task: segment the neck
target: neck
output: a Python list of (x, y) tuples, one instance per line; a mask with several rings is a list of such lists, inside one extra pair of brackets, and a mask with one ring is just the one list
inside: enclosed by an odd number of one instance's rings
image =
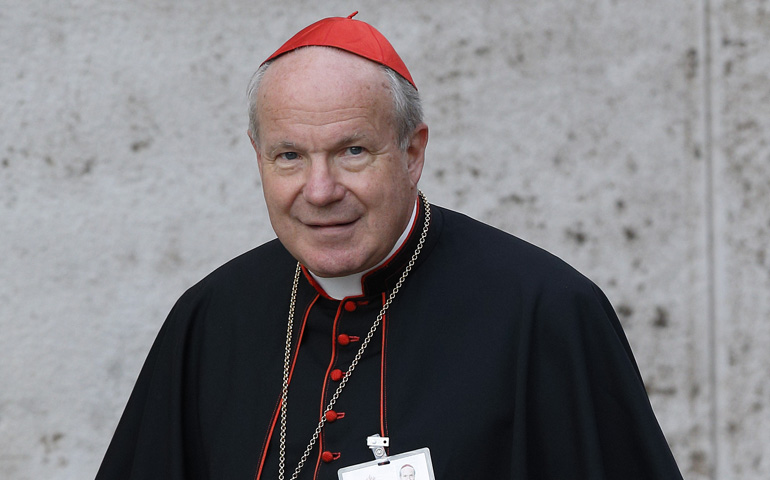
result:
[(312, 277), (321, 287), (329, 297), (338, 300), (348, 297), (361, 296), (363, 292), (362, 278), (369, 272), (379, 267), (392, 257), (406, 241), (417, 217), (417, 203), (416, 201), (409, 222), (391, 250), (378, 264), (365, 271), (341, 277), (320, 277), (308, 270)]

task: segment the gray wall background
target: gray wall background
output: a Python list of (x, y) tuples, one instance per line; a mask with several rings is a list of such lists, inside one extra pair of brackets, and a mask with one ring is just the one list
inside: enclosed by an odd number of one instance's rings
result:
[(0, 478), (12, 480), (92, 478), (153, 339), (174, 300), (189, 286), (223, 262), (271, 237), (253, 153), (246, 136), (245, 87), (254, 68), (289, 36), (316, 19), (362, 10), (358, 17), (377, 26), (399, 50), (423, 94), (431, 136), (422, 187), (431, 201), (469, 214), (553, 251), (589, 276), (605, 290), (618, 311), (640, 365), (653, 404), (686, 479), (770, 479), (770, 262), (768, 244), (770, 229), (770, 3), (766, 0), (566, 0), (469, 2), (465, 0), (384, 2), (224, 0), (73, 0), (57, 2), (0, 0), (0, 222)]

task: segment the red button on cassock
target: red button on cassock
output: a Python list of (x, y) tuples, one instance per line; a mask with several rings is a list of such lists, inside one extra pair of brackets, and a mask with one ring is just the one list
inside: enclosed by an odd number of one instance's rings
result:
[(344, 309), (349, 312), (351, 312), (355, 311), (357, 307), (355, 302), (351, 301), (347, 301), (344, 305)]
[(337, 339), (339, 344), (343, 346), (347, 346), (350, 342), (350, 337), (346, 334), (340, 334)]
[(324, 451), (322, 454), (322, 459), (325, 463), (329, 463), (333, 461), (334, 459), (334, 455), (332, 452), (328, 451)]
[(343, 377), (344, 373), (339, 369), (333, 369), (330, 374), (330, 378), (334, 381), (340, 381)]
[(331, 410), (327, 412), (326, 412), (325, 416), (327, 422), (332, 423), (337, 420), (338, 416), (337, 412)]

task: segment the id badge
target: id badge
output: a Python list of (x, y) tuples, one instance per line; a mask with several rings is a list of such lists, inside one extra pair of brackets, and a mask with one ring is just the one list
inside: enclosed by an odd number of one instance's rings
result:
[(435, 480), (429, 448), (428, 447), (395, 455), (382, 459), (342, 468), (338, 472), (338, 480)]

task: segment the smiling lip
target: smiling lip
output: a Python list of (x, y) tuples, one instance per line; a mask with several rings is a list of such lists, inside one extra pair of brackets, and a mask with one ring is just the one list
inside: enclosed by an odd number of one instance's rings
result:
[(323, 230), (332, 229), (341, 229), (353, 225), (357, 220), (351, 220), (353, 221), (341, 222), (335, 222), (313, 223), (309, 222), (305, 223), (306, 226), (313, 229)]

